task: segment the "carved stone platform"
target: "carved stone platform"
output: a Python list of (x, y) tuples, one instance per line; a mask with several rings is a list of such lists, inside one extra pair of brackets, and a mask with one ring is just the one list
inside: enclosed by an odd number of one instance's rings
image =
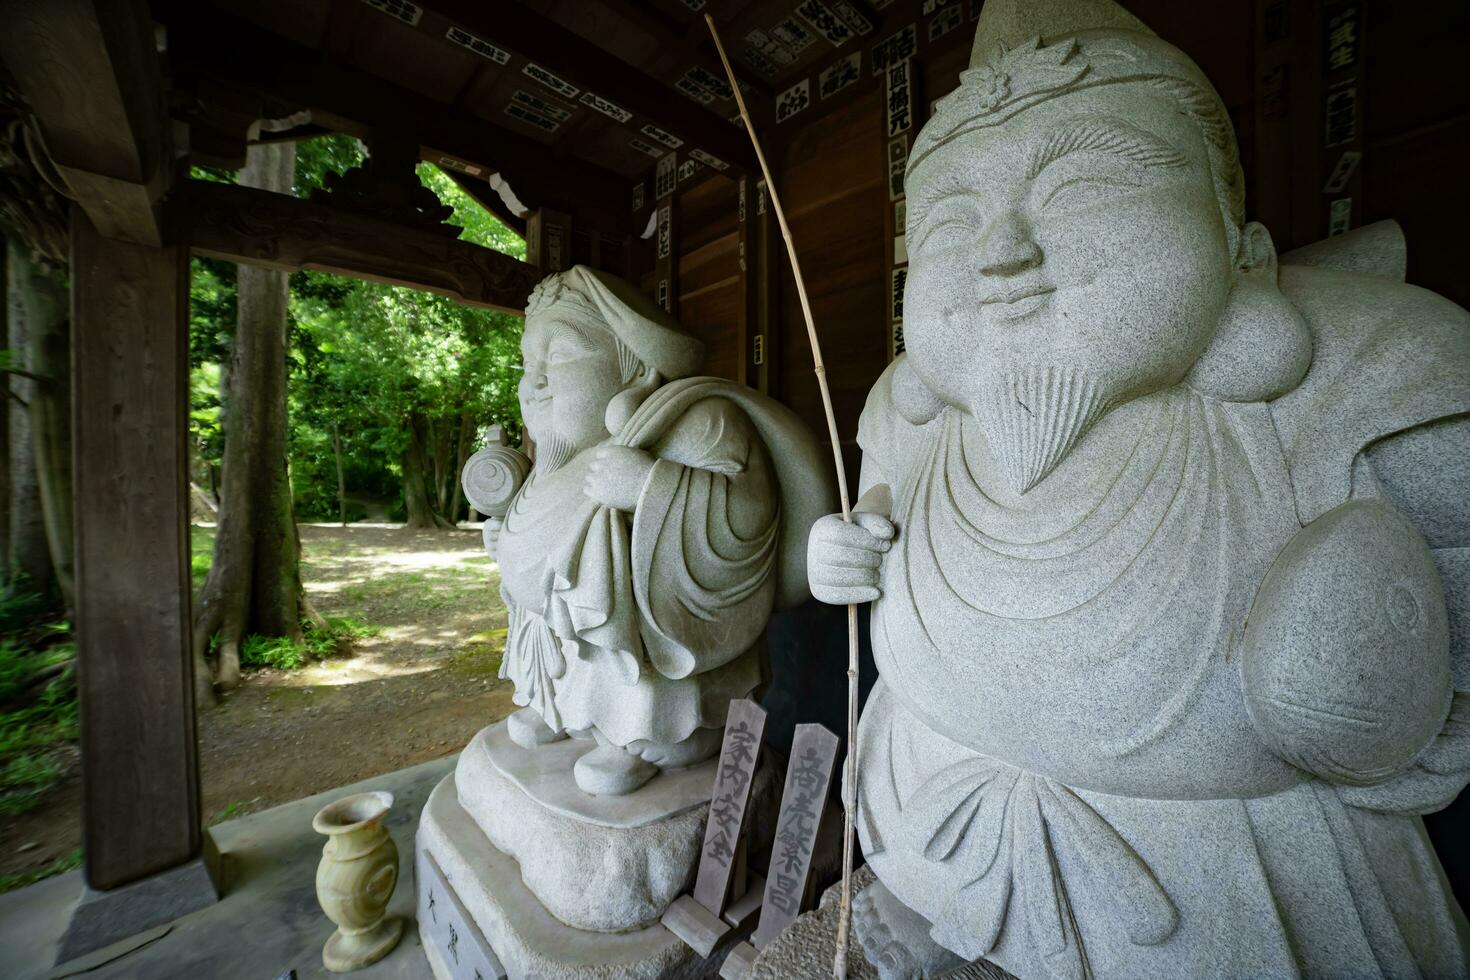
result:
[(460, 804), (453, 779), (447, 776), (434, 790), (421, 815), (415, 848), (420, 882), (417, 916), (428, 962), (436, 980), (458, 980), (535, 977), (550, 980), (604, 980), (610, 976), (635, 980), (694, 980), (716, 976), (724, 947), (702, 959), (659, 924), (617, 933), (593, 932), (574, 928), (556, 918), (522, 882), (522, 869), (516, 860), (494, 846)]
[[(697, 955), (658, 922), (671, 902), (691, 886), (702, 844), (716, 762), (660, 774), (639, 791), (622, 797), (590, 797), (575, 786), (571, 767), (595, 742), (567, 740), (527, 750), (511, 741), (503, 721), (480, 731), (461, 754), (455, 773), (436, 788), (421, 816), (415, 851), (422, 884), (417, 915), (428, 958), (437, 977), (529, 976), (567, 978), (715, 976), (725, 951), (723, 944), (707, 958)], [(769, 846), (780, 784), (773, 766), (761, 764), (752, 785), (749, 846), (758, 850)]]
[[(458, 801), (492, 845), (520, 863), (523, 883), (554, 916), (577, 929), (619, 931), (655, 924), (675, 897), (690, 886), (702, 840), (716, 763), (712, 760), (690, 768), (661, 774), (628, 796), (593, 797), (581, 791), (574, 782), (571, 769), (577, 758), (594, 747), (593, 741), (569, 739), (527, 750), (510, 741), (504, 721), (480, 731), (462, 753), (455, 775)], [(768, 766), (757, 772), (752, 816), (773, 810), (779, 787)], [(762, 822), (768, 839), (772, 819)]]

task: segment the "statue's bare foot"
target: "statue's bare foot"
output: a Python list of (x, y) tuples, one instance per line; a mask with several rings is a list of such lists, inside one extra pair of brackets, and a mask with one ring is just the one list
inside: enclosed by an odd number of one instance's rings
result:
[(600, 743), (596, 748), (580, 757), (574, 765), (574, 777), (578, 787), (588, 794), (600, 796), (624, 795), (638, 789), (659, 772), (658, 767), (630, 753), (621, 746)]
[(507, 735), (519, 746), (529, 749), (566, 738), (568, 733), (551, 729), (534, 708), (524, 707), (511, 714), (507, 720)]
[(853, 900), (853, 925), (868, 960), (878, 970), (881, 980), (918, 980), (937, 977), (965, 962), (930, 938), (930, 922), (896, 898), (881, 882), (875, 882)]
[(689, 767), (712, 757), (719, 752), (723, 736), (723, 728), (697, 728), (689, 737), (678, 743), (659, 743), (641, 739), (629, 744), (626, 749), (647, 762), (654, 764), (660, 769), (673, 769)]

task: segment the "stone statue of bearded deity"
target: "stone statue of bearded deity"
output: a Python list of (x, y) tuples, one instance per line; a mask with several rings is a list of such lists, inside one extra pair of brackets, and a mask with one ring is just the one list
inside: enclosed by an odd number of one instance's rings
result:
[(812, 531), (808, 568), (815, 596), (832, 603), (870, 602), (878, 681), (860, 721), (858, 831), (877, 882), (857, 899), (855, 928), (884, 977), (932, 975), (982, 957), (1022, 977), (1466, 976), (1468, 932), (1419, 817), (1453, 802), (1470, 774), (1470, 317), (1451, 302), (1403, 283), (1403, 246), (1395, 225), (1373, 226), (1278, 258), (1266, 228), (1243, 221), (1242, 182), (1231, 121), (1196, 65), (1109, 0), (988, 0), (982, 11), (970, 67), (915, 140), (907, 169), (906, 353), (874, 385), (861, 419), (862, 493), (854, 526), (825, 516)]
[(663, 769), (693, 766), (717, 753), (730, 700), (749, 696), (763, 683), (765, 626), (772, 611), (807, 599), (806, 536), (817, 517), (831, 510), (834, 495), (820, 448), (794, 413), (747, 387), (714, 378), (693, 376), (703, 362), (703, 346), (629, 283), (580, 265), (542, 281), (529, 301), (523, 338), (524, 376), (518, 389), (524, 422), (536, 445), (535, 466), (501, 521), (486, 520), (486, 547), (498, 561), (510, 625), (501, 675), (513, 680), (519, 710), (509, 718), (508, 735), (526, 749), (573, 735), (598, 743), (575, 762), (575, 783), (588, 794), (615, 795), (632, 792)]

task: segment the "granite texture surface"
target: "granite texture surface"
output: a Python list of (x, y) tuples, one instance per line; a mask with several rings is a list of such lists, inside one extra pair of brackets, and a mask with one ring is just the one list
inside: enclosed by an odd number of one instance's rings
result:
[(877, 682), (861, 718), (858, 832), (878, 882), (856, 907), (856, 929), (884, 979), (934, 974), (946, 957), (990, 961), (1020, 976), (1317, 976), (1470, 974), (1470, 933), (1418, 818), (1449, 804), (1470, 778), (1470, 657), (1464, 624), (1470, 497), (1470, 316), (1450, 301), (1403, 283), (1402, 235), (1377, 224), (1279, 259), (1268, 229), (1244, 220), (1243, 183), (1230, 117), (1200, 68), (1111, 0), (989, 0), (981, 10), (970, 66), (914, 140), (906, 174), (908, 271), (904, 328), (907, 348), (871, 390), (858, 428), (864, 463), (855, 524), (824, 516), (810, 534), (808, 570), (814, 596), (829, 603), (869, 602)]
[[(714, 762), (664, 775), (633, 795), (607, 798), (585, 797), (571, 810), (564, 803), (580, 794), (559, 753), (590, 750), (590, 741), (574, 740), (528, 751), (509, 742), (502, 721), (480, 732), (461, 755), (455, 774), (457, 803), (491, 844), (517, 863), (521, 883), (557, 920), (581, 930), (615, 932), (655, 925), (674, 898), (692, 885), (708, 813)], [(756, 772), (748, 821), (754, 851), (769, 845), (781, 785), (771, 765), (762, 765)], [(471, 913), (478, 917), (479, 908), (462, 896)], [(486, 881), (486, 890), (499, 889), (500, 881)], [(544, 760), (546, 767), (530, 771)]]
[[(711, 957), (702, 959), (659, 924), (616, 933), (590, 932), (572, 927), (555, 917), (522, 883), (518, 862), (495, 847), (458, 803), (453, 779), (446, 777), (431, 795), (421, 815), (415, 849), (432, 854), (447, 881), (512, 980), (694, 980), (715, 976), (725, 950), (717, 949)], [(437, 980), (460, 980), (436, 949), (429, 954), (430, 966)], [(429, 948), (433, 937), (425, 935), (425, 945)], [(427, 912), (419, 910), (421, 924)]]
[[(522, 347), (525, 371), (518, 390), (523, 416), (536, 446), (535, 464), (500, 519), (487, 520), (485, 546), (498, 561), (510, 622), (502, 675), (514, 682), (516, 702), (525, 706), (513, 732), (529, 747), (572, 733), (593, 737), (598, 747), (577, 759), (573, 775), (583, 792), (600, 795), (631, 794), (662, 770), (682, 768), (716, 754), (729, 701), (751, 695), (761, 683), (765, 625), (773, 610), (797, 606), (809, 597), (805, 571), (807, 531), (834, 503), (830, 465), (811, 433), (792, 411), (745, 386), (698, 375), (704, 346), (629, 282), (579, 265), (543, 280), (529, 301)], [(480, 467), (466, 479), (498, 499), (522, 472), (513, 466)]]

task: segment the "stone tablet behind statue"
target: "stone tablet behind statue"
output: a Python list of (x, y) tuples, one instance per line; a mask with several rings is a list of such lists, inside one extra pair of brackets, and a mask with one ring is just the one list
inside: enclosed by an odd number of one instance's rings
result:
[(1403, 283), (1402, 242), (1390, 228), (1341, 237), (1279, 263), (1268, 231), (1243, 219), (1241, 175), (1229, 116), (1198, 67), (1108, 0), (987, 0), (970, 67), (915, 140), (907, 171), (906, 349), (871, 391), (859, 428), (864, 473), (856, 526), (826, 516), (811, 533), (812, 592), (830, 603), (870, 602), (878, 680), (861, 718), (858, 829), (877, 882), (857, 900), (856, 929), (884, 977), (935, 975), (951, 963), (983, 957), (1023, 977), (1467, 975), (1467, 927), (1418, 818), (1453, 801), (1470, 775), (1470, 318), (1451, 302)]
[(765, 627), (771, 611), (806, 599), (806, 536), (814, 519), (831, 509), (833, 496), (827, 465), (809, 430), (786, 408), (742, 385), (694, 375), (703, 361), (703, 346), (628, 282), (580, 265), (542, 281), (529, 302), (522, 346), (525, 370), (519, 391), (523, 417), (537, 448), (534, 468), (501, 522), (487, 521), (486, 546), (499, 563), (510, 628), (501, 675), (512, 680), (520, 710), (510, 718), (509, 735), (527, 748), (572, 735), (598, 741), (575, 765), (576, 783), (588, 794), (630, 793), (665, 768), (687, 767), (717, 753), (729, 700), (748, 696), (762, 683)]

